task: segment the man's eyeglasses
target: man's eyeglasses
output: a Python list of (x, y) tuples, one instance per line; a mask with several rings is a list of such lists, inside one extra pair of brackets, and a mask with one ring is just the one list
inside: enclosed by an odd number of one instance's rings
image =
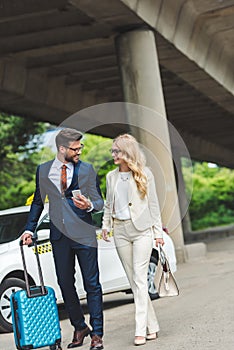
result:
[(66, 146), (62, 146), (73, 151), (77, 153), (78, 152), (82, 151), (84, 147), (84, 144), (81, 144), (81, 147), (75, 148), (70, 147)]
[(122, 151), (118, 149), (110, 149), (111, 154), (115, 153), (113, 154), (117, 155)]

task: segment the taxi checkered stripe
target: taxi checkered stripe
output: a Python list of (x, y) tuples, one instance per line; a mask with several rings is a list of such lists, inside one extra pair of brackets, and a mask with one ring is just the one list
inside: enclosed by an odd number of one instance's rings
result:
[[(40, 254), (42, 254), (47, 253), (52, 251), (52, 247), (50, 242), (43, 244), (37, 246), (38, 252)], [(33, 248), (34, 254), (35, 252), (35, 248)]]
[[(37, 246), (38, 252), (40, 254), (42, 254), (47, 253), (52, 251), (52, 247), (50, 242), (43, 244)], [(100, 233), (96, 235), (98, 240), (102, 239), (102, 234)], [(113, 235), (113, 233), (111, 232), (107, 235), (110, 237), (114, 236)], [(35, 253), (35, 248), (33, 248), (33, 252)]]

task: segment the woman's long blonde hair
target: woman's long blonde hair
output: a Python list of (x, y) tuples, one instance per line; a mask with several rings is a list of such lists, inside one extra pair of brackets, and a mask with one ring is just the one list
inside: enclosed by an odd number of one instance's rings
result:
[(123, 134), (114, 139), (113, 143), (122, 153), (118, 156), (122, 159), (127, 163), (127, 165), (132, 172), (133, 176), (142, 199), (146, 196), (147, 192), (147, 178), (143, 171), (145, 164), (145, 157), (143, 153), (140, 149), (139, 144), (133, 136), (129, 134)]

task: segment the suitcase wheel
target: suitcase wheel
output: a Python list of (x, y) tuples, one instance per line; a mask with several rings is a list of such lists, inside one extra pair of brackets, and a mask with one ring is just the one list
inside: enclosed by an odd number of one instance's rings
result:
[(60, 344), (54, 344), (56, 345), (51, 345), (49, 349), (52, 350), (62, 350), (62, 348)]

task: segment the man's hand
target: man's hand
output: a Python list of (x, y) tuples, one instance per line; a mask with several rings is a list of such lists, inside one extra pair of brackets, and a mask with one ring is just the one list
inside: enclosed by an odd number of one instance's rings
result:
[(32, 234), (25, 232), (27, 233), (24, 233), (21, 237), (22, 242), (23, 240), (23, 245), (28, 245), (32, 244), (33, 240), (32, 239)]
[(91, 204), (88, 198), (87, 198), (83, 195), (79, 195), (76, 197), (72, 197), (72, 199), (74, 203), (74, 205), (80, 209), (85, 210), (87, 210), (91, 208)]

